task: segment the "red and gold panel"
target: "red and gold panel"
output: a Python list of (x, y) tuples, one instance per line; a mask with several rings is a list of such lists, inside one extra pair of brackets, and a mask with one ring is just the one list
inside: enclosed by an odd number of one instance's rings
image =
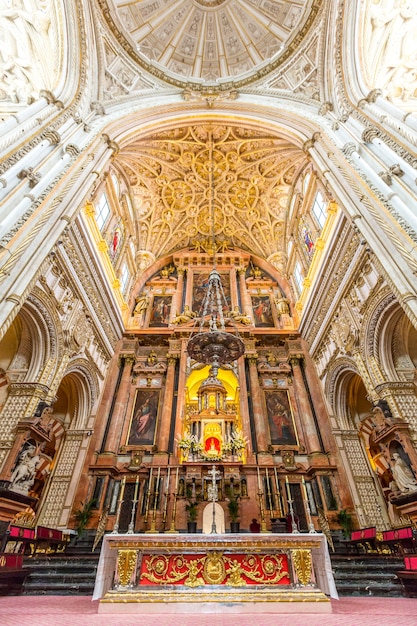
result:
[(290, 585), (287, 556), (282, 554), (234, 554), (229, 556), (221, 552), (213, 552), (208, 554), (193, 554), (145, 555), (142, 560), (139, 581), (139, 585), (183, 585), (189, 587), (212, 585), (244, 586), (249, 585)]

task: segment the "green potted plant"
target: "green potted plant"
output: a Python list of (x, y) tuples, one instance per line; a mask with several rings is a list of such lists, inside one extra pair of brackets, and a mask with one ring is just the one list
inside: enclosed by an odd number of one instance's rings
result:
[(74, 512), (74, 516), (76, 523), (77, 538), (80, 538), (86, 528), (91, 517), (93, 513), (93, 509), (96, 503), (96, 500), (92, 498), (86, 503), (81, 502), (82, 508), (78, 509)]
[(197, 500), (192, 500), (188, 499), (185, 509), (187, 513), (188, 517), (187, 525), (187, 529), (189, 533), (197, 533), (197, 526), (198, 504)]
[(231, 532), (234, 533), (238, 533), (240, 529), (240, 524), (238, 520), (239, 514), (239, 503), (236, 497), (232, 496), (229, 500), (227, 505), (231, 522), (230, 524)]
[(342, 528), (344, 538), (350, 538), (351, 533), (353, 529), (353, 520), (352, 515), (348, 513), (346, 509), (343, 509), (338, 512), (336, 519)]

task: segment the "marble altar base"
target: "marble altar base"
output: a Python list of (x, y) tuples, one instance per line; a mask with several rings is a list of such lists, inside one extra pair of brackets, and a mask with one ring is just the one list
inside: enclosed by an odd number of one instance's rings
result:
[(258, 613), (288, 613), (292, 612), (331, 613), (329, 597), (337, 598), (326, 540), (322, 534), (275, 534), (177, 535), (142, 535), (106, 535), (103, 540), (93, 599), (100, 599), (98, 613), (239, 613), (243, 611)]

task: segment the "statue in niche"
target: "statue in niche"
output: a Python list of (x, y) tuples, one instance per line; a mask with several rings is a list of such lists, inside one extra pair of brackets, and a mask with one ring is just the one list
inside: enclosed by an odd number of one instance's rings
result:
[(252, 324), (252, 321), (250, 317), (241, 313), (238, 306), (236, 305), (232, 311), (230, 311), (229, 316), (236, 322), (246, 325)]
[(277, 297), (275, 300), (276, 310), (278, 315), (290, 315), (290, 310), (289, 303), (288, 299), (281, 297)]
[(157, 354), (152, 350), (151, 351), (147, 357), (147, 361), (146, 362), (147, 366), (152, 366), (156, 364), (158, 360), (157, 358)]
[(18, 458), (18, 460), (11, 476), (11, 483), (10, 490), (20, 493), (24, 495), (28, 495), (29, 489), (34, 485), (36, 470), (40, 463), (40, 458), (37, 452), (35, 445), (31, 444), (22, 450)]
[(138, 316), (142, 314), (146, 310), (149, 303), (149, 299), (147, 295), (143, 294), (135, 298), (135, 307), (133, 313), (134, 316)]
[(182, 324), (188, 322), (193, 319), (197, 316), (197, 313), (191, 310), (189, 306), (190, 305), (185, 305), (183, 312), (175, 316), (173, 320), (172, 321), (173, 324)]
[(172, 265), (170, 265), (163, 268), (160, 273), (160, 278), (165, 280), (170, 279), (170, 275), (175, 272), (175, 267)]
[(397, 451), (392, 454), (391, 470), (395, 482), (398, 487), (398, 490), (403, 494), (405, 494), (417, 491), (417, 481), (411, 469), (404, 459), (400, 455)]
[(376, 406), (372, 411), (375, 430), (378, 433), (384, 430), (389, 424), (389, 423), (385, 416), (383, 411), (382, 410), (379, 406)]

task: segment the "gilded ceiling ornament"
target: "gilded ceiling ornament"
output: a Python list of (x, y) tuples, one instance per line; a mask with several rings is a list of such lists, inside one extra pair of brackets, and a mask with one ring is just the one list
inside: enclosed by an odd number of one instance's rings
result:
[[(285, 252), (285, 226), (287, 202), (294, 176), (309, 159), (304, 153), (286, 140), (273, 136), (266, 132), (233, 126), (201, 124), (164, 131), (125, 146), (115, 158), (117, 165), (131, 174), (134, 209), (139, 221), (139, 247), (158, 258), (186, 247), (194, 247), (199, 252), (212, 253), (212, 229), (214, 225), (216, 252), (236, 247), (253, 252), (263, 258), (280, 258)], [(211, 132), (215, 143), (211, 154), (208, 138)], [(210, 200), (213, 208), (214, 224), (211, 218)], [(209, 185), (212, 167), (213, 189)]]
[[(106, 21), (120, 43), (136, 63), (158, 78), (176, 86), (208, 94), (206, 100), (209, 106), (217, 100), (212, 91), (230, 91), (230, 84), (236, 88), (252, 82), (267, 74), (289, 59), (312, 28), (324, 0), (287, 0), (283, 2), (254, 2), (246, 3), (233, 0), (158, 0), (152, 2), (133, 1), (127, 4), (116, 0), (99, 0)], [(309, 73), (310, 64), (303, 62), (299, 72)]]

